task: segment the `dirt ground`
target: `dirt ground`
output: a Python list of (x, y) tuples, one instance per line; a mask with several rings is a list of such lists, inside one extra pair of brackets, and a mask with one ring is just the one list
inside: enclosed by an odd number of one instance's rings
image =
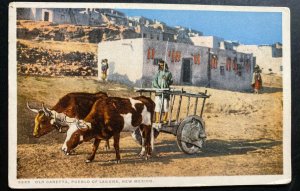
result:
[[(18, 124), (17, 173), (18, 178), (72, 178), (87, 177), (92, 178), (115, 177), (187, 176), (238, 175), (274, 175), (283, 173), (282, 128), (282, 92), (280, 78), (272, 77), (272, 81), (265, 80), (265, 86), (263, 94), (256, 95), (244, 92), (235, 92), (198, 87), (185, 86), (185, 90), (196, 92), (207, 90), (211, 96), (206, 103), (203, 118), (206, 124), (207, 140), (202, 152), (195, 155), (188, 155), (181, 152), (177, 146), (176, 137), (168, 134), (160, 134), (155, 142), (156, 156), (147, 161), (138, 157), (139, 147), (133, 140), (129, 133), (124, 132), (120, 141), (121, 155), (122, 160), (120, 164), (116, 164), (111, 161), (115, 158), (114, 149), (105, 152), (101, 143), (94, 162), (85, 165), (85, 159), (91, 151), (93, 145), (89, 142), (84, 143), (76, 149), (76, 154), (66, 157), (60, 150), (66, 135), (54, 131), (49, 134), (37, 139), (32, 137), (34, 114), (25, 108), (28, 100), (33, 107), (41, 107), (41, 102), (45, 102), (48, 107), (52, 106), (65, 94), (71, 92), (95, 92), (101, 90), (113, 96), (129, 97), (135, 95), (133, 89), (117, 83), (103, 83), (91, 78), (51, 78), (18, 76)], [(181, 118), (185, 118), (186, 102), (183, 99)], [(265, 79), (271, 78), (265, 75)], [(193, 111), (193, 100), (191, 107)]]

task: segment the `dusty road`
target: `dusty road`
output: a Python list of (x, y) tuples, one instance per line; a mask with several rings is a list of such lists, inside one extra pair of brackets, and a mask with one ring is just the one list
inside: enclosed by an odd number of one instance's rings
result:
[[(187, 155), (181, 152), (177, 146), (175, 136), (161, 133), (155, 143), (157, 155), (147, 161), (138, 157), (139, 147), (132, 139), (129, 133), (123, 133), (120, 143), (122, 160), (121, 164), (115, 164), (111, 161), (115, 158), (114, 150), (104, 151), (102, 142), (94, 162), (88, 164), (84, 163), (86, 156), (91, 152), (92, 146), (91, 142), (84, 143), (77, 148), (75, 155), (66, 156), (60, 151), (65, 135), (54, 131), (43, 137), (36, 139), (31, 136), (34, 122), (34, 113), (29, 112), (25, 107), (26, 101), (30, 101), (33, 106), (39, 106), (43, 100), (47, 106), (53, 105), (60, 97), (69, 92), (79, 91), (94, 92), (99, 90), (106, 91), (110, 95), (128, 97), (134, 94), (131, 89), (122, 85), (110, 83), (106, 84), (99, 83), (92, 79), (72, 78), (48, 78), (24, 77), (18, 76), (18, 137), (17, 160), (17, 178), (61, 178), (66, 177), (70, 178), (81, 177), (99, 178), (106, 177), (140, 177), (163, 176), (199, 176), (222, 175), (253, 175), (282, 174), (283, 170), (282, 137), (282, 91), (280, 87), (265, 88), (263, 94), (257, 95), (249, 93), (233, 92), (221, 90), (208, 89), (208, 93), (212, 95), (206, 102), (203, 117), (206, 123), (207, 139), (203, 152), (196, 155)], [(204, 88), (184, 87), (190, 91), (204, 91)], [(54, 96), (48, 92), (56, 92)], [(183, 110), (187, 107), (184, 103)]]

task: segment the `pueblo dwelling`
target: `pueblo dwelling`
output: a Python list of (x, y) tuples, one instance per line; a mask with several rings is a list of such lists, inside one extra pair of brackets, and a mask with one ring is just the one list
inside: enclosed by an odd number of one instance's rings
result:
[[(254, 65), (252, 54), (238, 52), (234, 50), (215, 48), (211, 48), (184, 43), (162, 41), (155, 39), (138, 38), (134, 39), (125, 39), (114, 41), (109, 41), (98, 43), (98, 68), (101, 68), (101, 60), (107, 58), (109, 65), (109, 69), (108, 80), (120, 82), (139, 87), (151, 87), (151, 82), (158, 68), (158, 61), (161, 59), (166, 60), (170, 71), (173, 75), (174, 84), (181, 85), (191, 85), (238, 91), (247, 91), (251, 89), (251, 83)], [(98, 70), (99, 80), (101, 77), (101, 70)]]

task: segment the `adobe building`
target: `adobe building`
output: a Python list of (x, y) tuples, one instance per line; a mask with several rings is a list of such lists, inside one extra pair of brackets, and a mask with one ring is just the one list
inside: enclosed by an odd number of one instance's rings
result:
[(235, 50), (246, 53), (253, 53), (254, 58), (255, 56), (255, 61), (257, 65), (259, 65), (262, 70), (262, 73), (266, 74), (270, 74), (282, 75), (282, 69), (283, 71), (282, 62), (282, 46), (279, 42), (275, 44), (271, 45), (242, 45), (242, 44), (235, 47)]
[(129, 23), (125, 15), (121, 12), (117, 11), (113, 9), (103, 9), (81, 8), (17, 8), (17, 20), (24, 20), (43, 21), (52, 22), (58, 24), (66, 24), (83, 25), (96, 26), (109, 23), (112, 24), (116, 24), (125, 25)]
[(192, 41), (194, 45), (198, 46), (202, 46), (212, 48), (221, 48), (221, 42), (225, 41), (224, 40), (224, 39), (219, 37), (213, 36), (193, 36), (192, 38), (191, 36), (191, 41)]
[[(238, 91), (247, 91), (251, 89), (251, 84), (253, 69), (253, 59), (252, 54), (241, 53), (233, 50), (224, 50), (216, 48), (210, 48), (183, 43), (162, 41), (151, 39), (140, 38), (136, 39), (126, 39), (115, 41), (109, 41), (98, 43), (98, 67), (101, 68), (101, 59), (108, 59), (109, 67), (108, 80), (116, 81), (138, 87), (151, 87), (151, 83), (158, 68), (158, 62), (161, 58), (168, 63), (169, 69), (173, 76), (174, 84), (180, 85), (184, 84), (189, 85), (201, 86)], [(101, 70), (98, 69), (98, 78), (101, 79)]]
[(224, 40), (223, 38), (215, 36), (203, 36), (197, 35), (199, 36), (191, 36), (190, 38), (194, 45), (199, 46), (203, 46), (211, 48), (217, 48), (227, 50), (234, 50), (234, 47), (237, 46), (238, 42)]

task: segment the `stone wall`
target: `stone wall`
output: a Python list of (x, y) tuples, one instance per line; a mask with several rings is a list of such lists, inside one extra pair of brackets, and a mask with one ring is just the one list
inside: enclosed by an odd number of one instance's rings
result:
[(21, 75), (27, 75), (50, 76), (97, 76), (97, 60), (96, 56), (92, 53), (86, 53), (74, 52), (66, 53), (59, 51), (55, 51), (42, 48), (31, 48), (24, 45), (20, 43), (17, 43), (17, 73)]

